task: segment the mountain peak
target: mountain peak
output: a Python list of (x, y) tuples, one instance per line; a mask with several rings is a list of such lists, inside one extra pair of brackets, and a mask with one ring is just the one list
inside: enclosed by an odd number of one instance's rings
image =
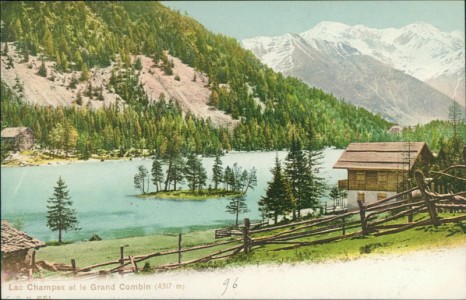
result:
[[(263, 62), (276, 70), (292, 76), (308, 77), (319, 69), (320, 79), (314, 78), (307, 83), (328, 90), (335, 87), (335, 80), (339, 78), (341, 85), (347, 84), (348, 89), (355, 88), (355, 99), (362, 99), (371, 93), (390, 102), (400, 104), (403, 108), (393, 108), (390, 113), (386, 111), (382, 112), (386, 116), (391, 114), (395, 118), (410, 118), (414, 121), (413, 116), (401, 116), (410, 110), (410, 104), (401, 104), (400, 99), (410, 100), (403, 96), (408, 90), (398, 93), (396, 89), (402, 90), (402, 82), (407, 82), (403, 89), (419, 89), (411, 94), (412, 98), (426, 97), (435, 98), (438, 104), (454, 94), (464, 98), (464, 78), (457, 74), (464, 74), (464, 38), (455, 33), (447, 33), (432, 25), (424, 22), (418, 22), (399, 28), (376, 29), (360, 25), (352, 26), (337, 22), (324, 21), (297, 36), (290, 34), (269, 39), (266, 44), (252, 38), (249, 43), (243, 45), (254, 52)], [(393, 80), (390, 89), (387, 82), (390, 75)], [(325, 82), (326, 78), (332, 78), (331, 83)], [(367, 99), (366, 108), (372, 100)], [(370, 86), (373, 82), (376, 86)]]

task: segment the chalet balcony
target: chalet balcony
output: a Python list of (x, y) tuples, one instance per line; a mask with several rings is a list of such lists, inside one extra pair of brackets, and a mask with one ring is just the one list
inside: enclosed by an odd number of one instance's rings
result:
[(338, 188), (343, 189), (349, 190), (348, 189), (348, 180), (338, 180)]

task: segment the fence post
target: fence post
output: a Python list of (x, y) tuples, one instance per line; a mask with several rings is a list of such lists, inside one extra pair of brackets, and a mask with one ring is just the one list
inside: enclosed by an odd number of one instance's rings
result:
[[(408, 212), (407, 219), (408, 223), (412, 223), (413, 221), (413, 214), (411, 211), (409, 214)], [(412, 193), (409, 193), (408, 196), (408, 201), (407, 199), (408, 204), (412, 202)], [(411, 209), (412, 207), (413, 206), (409, 206), (408, 209)]]
[(428, 194), (427, 189), (422, 171), (418, 170), (415, 173), (415, 177), (420, 191), (424, 198), (430, 217), (432, 224), (436, 227), (441, 224), (440, 223), (437, 214), (435, 206), (436, 205), (430, 201), (434, 198)]
[(363, 202), (363, 201), (358, 199), (357, 202), (359, 207), (360, 213), (360, 220), (361, 224), (362, 232), (363, 235), (367, 235), (367, 224), (365, 218), (365, 208)]
[(245, 218), (244, 221), (243, 237), (244, 239), (244, 251), (245, 253), (249, 253), (250, 247), (249, 243), (249, 239), (248, 235), (249, 235), (250, 224), (250, 220), (247, 218)]
[(75, 259), (71, 259), (72, 270), (74, 275), (76, 275), (76, 264)]
[[(120, 265), (122, 266), (124, 263), (124, 246), (122, 245), (120, 245)], [(122, 273), (122, 271), (120, 268), (119, 273)]]
[(33, 250), (32, 254), (31, 252), (31, 257), (29, 273), (29, 279), (33, 279), (32, 278), (34, 272), (35, 264), (35, 258), (36, 250)]
[(182, 255), (181, 251), (182, 241), (182, 235), (180, 232), (178, 240), (178, 264), (181, 264), (181, 259)]
[(342, 217), (342, 235), (345, 235), (346, 231), (345, 224), (345, 217)]

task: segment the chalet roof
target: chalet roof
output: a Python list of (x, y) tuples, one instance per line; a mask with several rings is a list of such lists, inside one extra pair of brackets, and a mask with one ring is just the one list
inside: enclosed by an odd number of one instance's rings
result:
[(1, 220), (1, 253), (7, 253), (16, 251), (42, 247), (46, 246), (45, 243), (35, 238), (29, 236), (25, 233), (16, 229), (9, 224), (7, 220)]
[(421, 152), (425, 148), (429, 156), (432, 155), (424, 142), (388, 142), (384, 143), (350, 143), (333, 168), (340, 169), (365, 170), (407, 170), (407, 162), (410, 162), (410, 171)]
[(17, 137), (20, 133), (28, 129), (28, 127), (12, 127), (8, 128), (4, 128), (1, 132), (1, 137), (4, 138), (13, 138)]

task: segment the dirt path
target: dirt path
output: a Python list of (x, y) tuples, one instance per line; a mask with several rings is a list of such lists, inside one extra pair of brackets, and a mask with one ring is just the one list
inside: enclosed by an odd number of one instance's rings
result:
[[(346, 262), (333, 262), (312, 264), (247, 266), (210, 271), (184, 271), (156, 274), (147, 276), (129, 275), (122, 277), (116, 276), (112, 279), (63, 280), (32, 281), (37, 290), (27, 288), (30, 281), (2, 284), (2, 298), (9, 297), (14, 298), (35, 297), (48, 295), (54, 298), (127, 298), (164, 299), (168, 298), (237, 299), (265, 298), (270, 299), (349, 299), (466, 299), (466, 245), (457, 248), (441, 249), (415, 252), (403, 255), (386, 255), (374, 256)], [(64, 287), (64, 290), (44, 291), (39, 287)]]

